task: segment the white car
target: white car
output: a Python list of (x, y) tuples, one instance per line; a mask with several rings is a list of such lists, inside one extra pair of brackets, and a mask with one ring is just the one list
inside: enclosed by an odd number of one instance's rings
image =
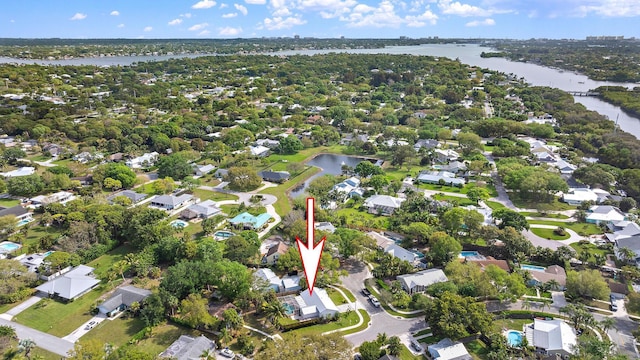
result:
[(86, 325), (85, 330), (89, 330), (93, 328), (96, 325), (96, 321), (91, 321)]
[(234, 358), (235, 355), (234, 352), (227, 348), (225, 348), (220, 351), (220, 353), (221, 355), (228, 358)]
[(422, 347), (418, 341), (414, 339), (411, 340), (411, 345), (415, 351), (420, 352), (422, 352)]
[(374, 307), (380, 307), (380, 303), (375, 297), (371, 296), (370, 299), (371, 302)]

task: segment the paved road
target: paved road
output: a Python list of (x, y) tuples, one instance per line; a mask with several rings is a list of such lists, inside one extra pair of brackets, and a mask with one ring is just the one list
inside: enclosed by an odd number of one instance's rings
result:
[(27, 327), (23, 325), (0, 318), (0, 325), (10, 326), (13, 327), (16, 331), (18, 338), (23, 339), (31, 339), (35, 342), (36, 346), (61, 356), (67, 356), (69, 351), (73, 349), (74, 344), (71, 342), (37, 330)]
[(369, 314), (371, 318), (370, 326), (366, 330), (344, 337), (356, 347), (366, 341), (370, 341), (375, 340), (378, 334), (385, 333), (389, 336), (400, 336), (404, 344), (409, 348), (408, 337), (409, 333), (418, 331), (427, 327), (423, 316), (409, 319), (391, 316), (381, 308), (375, 308), (370, 303), (360, 292), (364, 287), (364, 279), (371, 277), (369, 270), (362, 262), (350, 259), (345, 264), (343, 268), (348, 271), (349, 275), (342, 278), (343, 285), (353, 293), (357, 300)]
[(563, 246), (573, 249), (574, 248), (569, 247), (568, 244), (563, 243), (563, 241), (549, 240), (538, 236), (529, 230), (525, 230), (521, 233), (536, 247), (539, 246), (544, 248), (548, 248), (554, 251)]

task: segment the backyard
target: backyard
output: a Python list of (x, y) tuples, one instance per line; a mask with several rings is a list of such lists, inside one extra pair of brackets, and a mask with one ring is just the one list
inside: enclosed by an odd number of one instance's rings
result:
[(124, 315), (114, 319), (108, 319), (102, 322), (82, 337), (82, 340), (87, 340), (96, 339), (100, 341), (106, 341), (115, 347), (120, 347), (128, 343), (128, 342), (133, 336), (144, 328), (144, 322), (138, 318), (130, 318)]

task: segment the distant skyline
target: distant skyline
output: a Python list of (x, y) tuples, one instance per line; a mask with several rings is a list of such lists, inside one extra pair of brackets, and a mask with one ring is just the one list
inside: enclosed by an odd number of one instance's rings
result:
[(208, 0), (108, 1), (86, 0), (23, 0), (3, 2), (0, 17), (0, 37), (16, 38), (236, 38), (293, 36), (330, 38), (344, 36), (348, 38), (392, 38), (403, 36), (416, 38), (429, 36), (471, 38), (566, 38), (581, 39), (593, 35), (621, 35), (640, 38), (640, 0), (395, 0), (372, 1), (356, 0), (244, 0), (230, 1)]

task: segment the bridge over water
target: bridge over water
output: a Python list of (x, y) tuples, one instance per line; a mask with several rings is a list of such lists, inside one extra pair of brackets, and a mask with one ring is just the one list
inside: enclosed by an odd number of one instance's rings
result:
[(598, 92), (588, 91), (566, 91), (573, 96), (592, 96), (596, 97), (602, 95)]

